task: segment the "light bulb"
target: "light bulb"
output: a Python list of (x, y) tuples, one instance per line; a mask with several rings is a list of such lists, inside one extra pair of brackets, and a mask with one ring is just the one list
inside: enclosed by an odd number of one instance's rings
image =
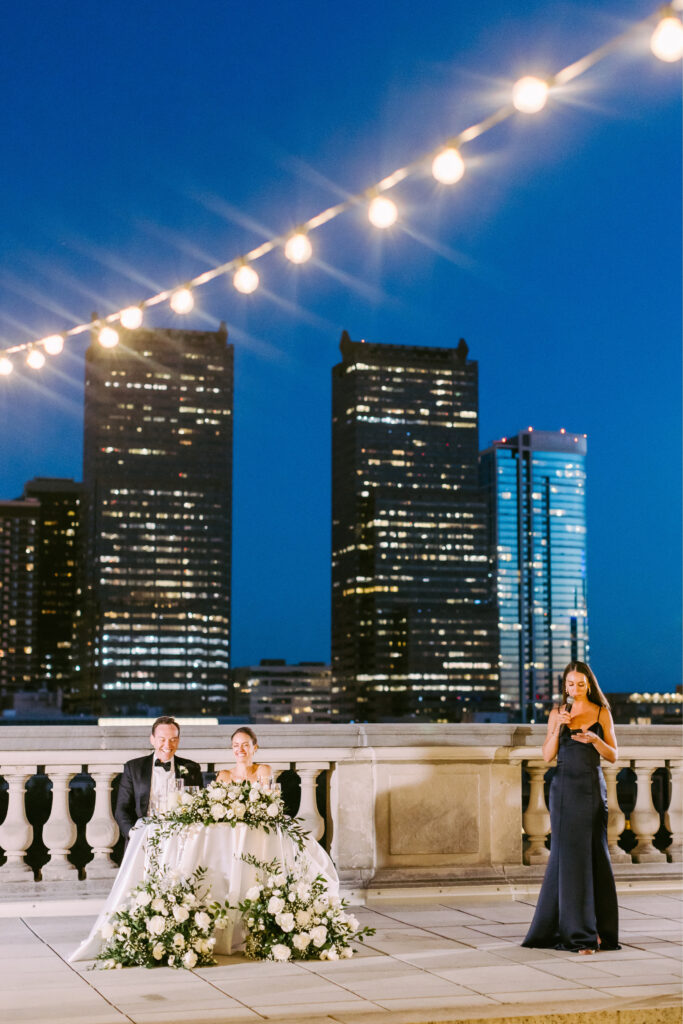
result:
[(13, 370), (13, 365), (10, 359), (6, 357), (0, 357), (0, 375), (6, 376), (10, 374)]
[(35, 347), (29, 350), (26, 360), (27, 365), (34, 369), (41, 369), (45, 364), (46, 361), (44, 353)]
[(175, 313), (183, 315), (188, 313), (194, 308), (194, 298), (192, 292), (189, 288), (183, 287), (173, 292), (170, 299), (170, 304), (172, 309)]
[(439, 153), (435, 157), (432, 164), (432, 173), (435, 179), (441, 183), (448, 185), (456, 183), (463, 177), (465, 169), (464, 161), (458, 150), (453, 147), (446, 147)]
[(312, 245), (307, 235), (303, 233), (296, 233), (287, 240), (284, 251), (287, 258), (292, 262), (296, 264), (301, 264), (309, 260), (312, 255)]
[(143, 318), (143, 312), (141, 306), (130, 306), (121, 311), (120, 318), (121, 325), (127, 329), (136, 329), (141, 326)]
[(60, 335), (57, 334), (44, 338), (41, 343), (45, 350), (49, 355), (56, 356), (62, 352), (64, 345), (64, 338)]
[(524, 113), (535, 113), (541, 110), (545, 105), (548, 97), (549, 89), (548, 83), (536, 77), (526, 76), (517, 81), (513, 88), (512, 101), (517, 110)]
[(683, 25), (677, 17), (670, 15), (661, 19), (653, 32), (650, 43), (651, 50), (658, 59), (667, 62), (675, 62), (683, 57)]
[(99, 331), (98, 338), (99, 343), (105, 348), (113, 348), (118, 344), (119, 340), (118, 332), (113, 327), (105, 326)]
[(389, 198), (382, 196), (376, 196), (369, 205), (368, 210), (368, 218), (373, 225), (378, 228), (385, 229), (393, 225), (396, 221), (398, 217), (398, 210), (395, 203)]
[(233, 277), (233, 286), (240, 292), (244, 294), (250, 294), (254, 292), (259, 284), (259, 275), (251, 266), (244, 264), (237, 269)]

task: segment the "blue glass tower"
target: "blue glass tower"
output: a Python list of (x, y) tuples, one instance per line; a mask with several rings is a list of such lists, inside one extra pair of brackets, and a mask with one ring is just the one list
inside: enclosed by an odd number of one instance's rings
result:
[(496, 442), (480, 456), (481, 478), (489, 500), (490, 541), (497, 599), (499, 648), (498, 659), (501, 707), (523, 722), (544, 719), (552, 703), (559, 699), (561, 674), (567, 662), (574, 659), (587, 660), (588, 642), (586, 591), (585, 461), (587, 448), (585, 435), (528, 430)]

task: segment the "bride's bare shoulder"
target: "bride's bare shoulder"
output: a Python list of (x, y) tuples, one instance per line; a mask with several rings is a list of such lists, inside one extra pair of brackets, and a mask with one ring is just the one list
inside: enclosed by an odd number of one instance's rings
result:
[(272, 769), (270, 765), (266, 764), (259, 763), (257, 767), (257, 778), (270, 778), (272, 775)]
[(231, 771), (224, 769), (218, 773), (216, 777), (217, 781), (222, 782), (230, 782), (232, 778)]

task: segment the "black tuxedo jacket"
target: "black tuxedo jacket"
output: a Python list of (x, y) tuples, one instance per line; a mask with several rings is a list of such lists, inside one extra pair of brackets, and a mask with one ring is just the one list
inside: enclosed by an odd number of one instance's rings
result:
[[(156, 754), (152, 754), (131, 760), (125, 763), (120, 783), (114, 815), (123, 836), (127, 839), (130, 830), (138, 819), (147, 815), (151, 788), (153, 765)], [(196, 762), (174, 755), (175, 772), (176, 778), (182, 778), (188, 786), (203, 786), (203, 781), (200, 767)]]

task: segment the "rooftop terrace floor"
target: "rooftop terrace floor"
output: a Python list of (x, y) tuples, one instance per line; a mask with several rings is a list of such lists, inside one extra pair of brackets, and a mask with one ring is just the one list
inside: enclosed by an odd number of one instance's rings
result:
[(249, 961), (240, 955), (220, 959), (219, 966), (190, 971), (165, 968), (92, 971), (89, 963), (70, 965), (66, 959), (93, 924), (94, 906), (69, 907), (9, 904), (0, 907), (0, 1018), (7, 1024), (242, 1024), (264, 1021), (315, 1024), (418, 1024), (472, 1021), (562, 1024), (583, 1020), (592, 1024), (677, 1024), (681, 1021), (682, 973), (681, 968), (683, 895), (667, 888), (619, 893), (622, 950), (583, 956), (551, 950), (520, 948), (537, 897), (499, 893), (433, 895), (416, 898), (382, 898), (354, 910), (360, 920), (378, 930), (350, 961), (275, 964)]

